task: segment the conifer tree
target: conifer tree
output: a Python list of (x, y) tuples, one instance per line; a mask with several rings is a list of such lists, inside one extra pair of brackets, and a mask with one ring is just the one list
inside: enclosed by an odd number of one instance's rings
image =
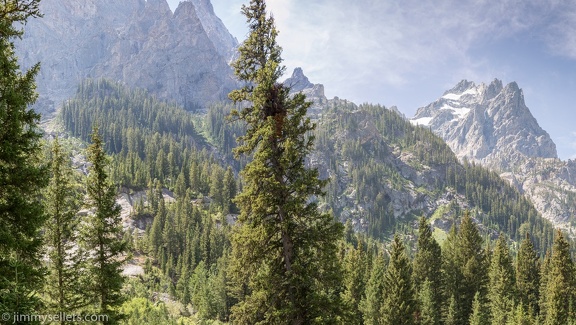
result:
[(459, 305), (461, 308), (461, 315), (464, 320), (469, 319), (472, 309), (472, 304), (474, 296), (478, 291), (481, 295), (485, 295), (488, 276), (485, 252), (483, 248), (482, 240), (477, 228), (467, 211), (463, 217), (458, 234), (457, 259), (462, 276), (463, 276), (459, 294), (457, 297)]
[[(414, 268), (414, 281), (417, 292), (422, 290), (421, 285), (428, 280), (429, 284), (430, 302), (427, 297), (425, 302), (431, 304), (425, 307), (430, 309), (427, 313), (429, 317), (433, 317), (432, 321), (435, 325), (440, 319), (440, 314), (442, 298), (442, 276), (441, 272), (442, 264), (441, 251), (440, 247), (432, 235), (431, 229), (425, 217), (421, 217), (419, 221), (417, 249), (418, 249), (413, 262)], [(419, 294), (421, 298), (426, 297)]]
[(77, 225), (76, 214), (80, 208), (79, 192), (74, 186), (72, 177), (73, 171), (57, 138), (53, 141), (51, 149), (50, 182), (44, 193), (44, 200), (45, 210), (49, 218), (46, 224), (44, 237), (45, 245), (48, 255), (48, 270), (45, 291), (47, 298), (45, 302), (48, 311), (56, 313), (64, 311), (71, 312), (84, 305), (87, 301), (81, 291), (81, 283), (85, 257), (82, 249), (77, 246)]
[(406, 253), (404, 245), (398, 235), (395, 235), (392, 245), (390, 255), (390, 260), (384, 276), (384, 298), (382, 306), (380, 310), (381, 316), (380, 324), (389, 325), (406, 325), (415, 324), (416, 302), (412, 279), (412, 270), (410, 261)]
[(526, 232), (526, 237), (521, 241), (516, 260), (516, 285), (518, 297), (518, 301), (523, 304), (525, 310), (530, 310), (535, 316), (539, 311), (539, 306), (538, 302), (539, 296), (540, 268), (539, 259), (529, 234)]
[(92, 295), (92, 303), (97, 308), (96, 313), (103, 315), (108, 315), (108, 321), (104, 324), (116, 324), (122, 317), (117, 308), (121, 305), (124, 299), (120, 291), (124, 281), (121, 271), (121, 266), (124, 261), (124, 254), (126, 250), (126, 244), (123, 240), (120, 212), (120, 207), (116, 202), (116, 188), (109, 180), (107, 170), (108, 164), (101, 139), (98, 133), (98, 129), (94, 128), (92, 135), (92, 143), (88, 148), (88, 160), (92, 165), (90, 169), (87, 181), (87, 205), (92, 211), (87, 220), (85, 227), (82, 232), (85, 247), (91, 250), (88, 262), (89, 284)]
[(41, 237), (40, 230), (46, 218), (39, 197), (40, 191), (47, 183), (47, 174), (45, 169), (40, 167), (40, 133), (38, 128), (39, 114), (29, 107), (37, 98), (34, 80), (39, 70), (39, 64), (34, 65), (27, 72), (21, 72), (14, 50), (14, 39), (23, 36), (22, 26), (28, 19), (40, 16), (38, 6), (40, 0), (23, 0), (21, 1), (5, 1), (0, 4), (0, 82), (1, 87), (0, 98), (0, 282), (0, 312), (27, 314), (36, 311), (38, 304), (37, 290), (41, 288), (43, 272), (40, 261)]
[(281, 64), (281, 49), (276, 42), (277, 32), (273, 17), (267, 16), (265, 0), (251, 0), (248, 6), (244, 5), (242, 10), (248, 21), (250, 33), (247, 39), (239, 48), (240, 55), (233, 65), (237, 76), (246, 86), (234, 91), (229, 96), (237, 103), (248, 103), (246, 108), (232, 112), (232, 118), (242, 119), (247, 125), (246, 134), (238, 139), (237, 155), (253, 156), (253, 160), (247, 164), (242, 173), (245, 186), (235, 200), (241, 212), (231, 238), (232, 248), (229, 274), (239, 303), (232, 308), (231, 321), (238, 324), (308, 324), (336, 322), (341, 316), (343, 309), (340, 299), (341, 283), (341, 267), (337, 259), (337, 241), (341, 239), (343, 227), (331, 215), (319, 212), (314, 197), (321, 195), (326, 182), (319, 179), (317, 170), (305, 168), (305, 159), (312, 149), (314, 138), (310, 135), (315, 126), (306, 115), (309, 104), (302, 93), (289, 97), (289, 89), (278, 82), (285, 69)]
[(458, 235), (456, 226), (453, 224), (442, 247), (442, 264), (443, 296), (447, 301), (443, 305), (442, 314), (446, 324), (450, 324), (449, 320), (454, 320), (451, 322), (461, 321), (457, 307), (457, 298), (461, 289), (463, 275), (457, 259)]
[(362, 312), (365, 325), (374, 325), (379, 324), (380, 313), (380, 309), (383, 303), (384, 285), (383, 281), (386, 268), (385, 262), (382, 256), (378, 255), (373, 261), (370, 273), (366, 286), (366, 291), (364, 299), (361, 302), (360, 308)]
[(477, 292), (474, 297), (472, 308), (472, 313), (470, 317), (469, 325), (486, 325), (490, 324), (488, 312), (487, 307), (483, 302), (484, 299), (481, 296), (479, 292)]
[(354, 248), (353, 246), (347, 251), (344, 257), (344, 268), (345, 274), (343, 282), (344, 283), (343, 302), (346, 306), (349, 313), (347, 316), (347, 322), (357, 324), (362, 324), (362, 312), (358, 309), (365, 293), (366, 255), (361, 239), (358, 243), (358, 247)]
[(545, 295), (545, 320), (544, 324), (548, 325), (557, 324), (568, 324), (570, 312), (570, 305), (574, 298), (575, 293), (574, 290), (574, 264), (571, 258), (569, 245), (561, 231), (557, 230), (556, 236), (553, 247), (547, 279), (546, 290), (541, 294)]
[(420, 289), (418, 292), (419, 314), (419, 325), (436, 325), (440, 324), (441, 316), (439, 306), (434, 299), (434, 288), (432, 288), (432, 282), (427, 279), (420, 285)]
[(489, 273), (488, 297), (490, 309), (491, 323), (496, 325), (507, 323), (509, 314), (510, 316), (514, 310), (515, 288), (515, 281), (514, 270), (512, 264), (512, 259), (509, 253), (506, 240), (503, 234), (501, 234), (496, 244), (492, 258)]
[(540, 266), (540, 279), (539, 294), (539, 298), (538, 302), (539, 310), (540, 311), (538, 316), (539, 322), (543, 324), (545, 319), (546, 315), (547, 298), (546, 293), (551, 266), (551, 257), (550, 250), (547, 250), (543, 260)]

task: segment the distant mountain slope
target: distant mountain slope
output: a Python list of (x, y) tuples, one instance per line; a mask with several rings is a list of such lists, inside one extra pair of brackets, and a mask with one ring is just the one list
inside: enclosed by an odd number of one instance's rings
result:
[(17, 46), (20, 59), (25, 67), (41, 61), (42, 67), (37, 83), (40, 95), (39, 108), (44, 113), (54, 110), (64, 100), (73, 95), (78, 84), (86, 77), (96, 78), (103, 77), (147, 90), (162, 99), (174, 100), (188, 109), (205, 106), (210, 102), (226, 99), (229, 91), (235, 87), (232, 71), (228, 64), (237, 42), (228, 32), (213, 10), (209, 0), (183, 1), (172, 15), (166, 0), (125, 0), (121, 1), (103, 0), (43, 0), (40, 7), (45, 17), (32, 20), (26, 25), (24, 37)]
[(503, 87), (501, 80), (495, 80), (488, 85), (484, 84), (479, 85), (463, 80), (452, 89), (447, 91), (440, 99), (418, 110), (415, 116), (411, 121), (415, 124), (430, 126), (434, 132), (444, 138), (459, 158), (465, 158), (482, 163), (484, 165), (500, 169), (507, 169), (518, 162), (530, 157), (557, 158), (556, 147), (547, 132), (540, 128), (536, 120), (525, 105), (523, 91), (513, 82)]
[(557, 226), (567, 229), (575, 226), (576, 200), (576, 165), (573, 161), (564, 162), (557, 158), (556, 147), (547, 132), (542, 129), (525, 104), (523, 92), (514, 82), (505, 86), (497, 79), (488, 85), (475, 83), (463, 80), (436, 101), (418, 110), (411, 123), (425, 126), (444, 139), (459, 158), (477, 162), (500, 172), (501, 176), (529, 197), (542, 216), (550, 220)]

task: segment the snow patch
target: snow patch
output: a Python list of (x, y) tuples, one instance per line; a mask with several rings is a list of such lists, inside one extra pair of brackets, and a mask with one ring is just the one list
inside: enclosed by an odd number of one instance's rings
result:
[(433, 118), (434, 117), (424, 117), (422, 118), (414, 119), (410, 120), (410, 124), (411, 123), (414, 125), (428, 126)]
[(471, 109), (469, 108), (463, 107), (459, 108), (450, 106), (445, 104), (439, 109), (444, 110), (451, 110), (456, 117), (456, 119), (460, 119), (464, 117), (469, 113)]

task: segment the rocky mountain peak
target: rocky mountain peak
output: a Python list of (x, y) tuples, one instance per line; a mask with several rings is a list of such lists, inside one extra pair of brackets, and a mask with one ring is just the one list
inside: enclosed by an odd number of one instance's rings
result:
[(310, 88), (314, 86), (314, 84), (310, 82), (308, 78), (305, 76), (301, 67), (296, 67), (298, 68), (295, 68), (291, 77), (286, 79), (284, 82), (285, 86), (286, 85), (290, 88), (292, 92), (298, 92), (303, 90), (307, 88)]
[(39, 62), (43, 65), (37, 80), (37, 88), (40, 95), (36, 109), (46, 117), (76, 90), (78, 84), (85, 78), (106, 78), (125, 83), (129, 86), (143, 88), (162, 99), (173, 100), (190, 109), (204, 107), (210, 102), (226, 100), (228, 92), (236, 87), (232, 70), (227, 62), (238, 44), (215, 15), (209, 0), (183, 1), (173, 15), (166, 0), (85, 0), (80, 6), (76, 0), (43, 0), (40, 7), (45, 17), (30, 20), (25, 28), (24, 38), (16, 43), (17, 50), (23, 69)]
[(443, 96), (445, 96), (449, 94), (454, 94), (459, 95), (472, 88), (476, 87), (475, 83), (466, 80), (462, 80), (454, 87), (443, 94)]
[(145, 6), (146, 10), (156, 11), (158, 13), (164, 15), (168, 14), (171, 15), (172, 13), (168, 3), (166, 0), (146, 0), (146, 4)]
[(411, 123), (429, 126), (437, 134), (447, 142), (458, 157), (482, 163), (498, 169), (505, 170), (512, 167), (517, 163), (531, 157), (552, 158), (557, 158), (556, 147), (546, 131), (541, 128), (525, 104), (523, 92), (515, 81), (504, 86), (501, 81), (496, 79), (488, 85), (484, 84), (477, 85), (472, 82), (463, 80), (433, 103), (419, 109)]

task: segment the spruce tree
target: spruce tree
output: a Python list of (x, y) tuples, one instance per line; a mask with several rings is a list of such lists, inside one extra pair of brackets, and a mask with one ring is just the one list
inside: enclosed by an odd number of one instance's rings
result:
[[(474, 297), (472, 308), (472, 313), (470, 317), (469, 325), (486, 325), (490, 324), (488, 312), (487, 307), (483, 302), (484, 299), (481, 296), (479, 292), (477, 292)], [(503, 324), (505, 323), (500, 323)]]
[(362, 300), (360, 306), (364, 321), (363, 324), (368, 325), (374, 325), (379, 324), (380, 313), (380, 309), (383, 303), (384, 285), (383, 281), (386, 268), (385, 262), (382, 256), (378, 255), (373, 261), (370, 273), (366, 286), (365, 296)]
[(492, 324), (503, 324), (507, 323), (509, 317), (514, 309), (515, 291), (515, 281), (514, 270), (512, 264), (512, 259), (509, 253), (506, 240), (503, 234), (501, 234), (496, 244), (492, 258), (489, 273), (488, 299), (489, 301), (491, 321)]
[(37, 310), (38, 298), (36, 294), (41, 287), (43, 274), (40, 252), (42, 244), (40, 230), (46, 218), (39, 198), (40, 191), (47, 183), (47, 174), (39, 159), (41, 135), (38, 128), (39, 114), (29, 107), (37, 98), (34, 80), (39, 70), (39, 64), (34, 65), (27, 72), (22, 72), (14, 52), (14, 39), (23, 36), (22, 26), (28, 19), (40, 16), (38, 6), (40, 0), (23, 0), (0, 2), (0, 75), (0, 211), (0, 312), (27, 314)]
[(354, 248), (351, 244), (344, 257), (344, 291), (342, 295), (343, 301), (347, 308), (348, 313), (347, 318), (347, 323), (362, 324), (362, 314), (359, 308), (365, 293), (365, 286), (366, 282), (365, 278), (366, 274), (366, 253), (364, 250), (363, 243), (360, 239), (358, 243), (358, 247)]
[(436, 325), (440, 324), (441, 316), (440, 310), (438, 305), (435, 300), (434, 293), (434, 289), (431, 281), (427, 279), (421, 285), (418, 293), (419, 313), (419, 325)]
[[(421, 217), (419, 221), (417, 251), (413, 262), (414, 268), (414, 281), (417, 292), (422, 291), (422, 286), (424, 282), (429, 281), (429, 291), (431, 301), (425, 303), (431, 304), (425, 307), (433, 310), (426, 311), (429, 317), (433, 317), (432, 323), (439, 323), (442, 298), (442, 275), (441, 271), (442, 267), (441, 251), (440, 247), (432, 235), (431, 228), (425, 217)], [(424, 298), (420, 293), (419, 297)]]
[(405, 248), (399, 236), (395, 235), (392, 244), (390, 255), (390, 260), (384, 276), (384, 298), (382, 306), (380, 310), (381, 316), (380, 324), (389, 325), (406, 325), (415, 324), (416, 302), (412, 279), (412, 270), (410, 261), (406, 253)]
[(92, 135), (92, 143), (88, 148), (88, 159), (91, 164), (87, 181), (87, 205), (92, 211), (85, 223), (82, 234), (85, 247), (91, 250), (88, 262), (89, 282), (89, 287), (92, 294), (92, 302), (98, 314), (108, 315), (108, 321), (104, 324), (117, 324), (122, 317), (117, 308), (121, 305), (124, 299), (120, 291), (124, 282), (124, 278), (121, 273), (121, 268), (126, 250), (126, 244), (123, 240), (120, 207), (116, 202), (117, 188), (110, 182), (107, 171), (108, 164), (101, 139), (98, 133), (98, 129), (94, 128)]
[(458, 233), (455, 224), (453, 224), (442, 247), (442, 265), (443, 295), (447, 302), (443, 304), (442, 313), (446, 324), (451, 324), (457, 321), (463, 321), (459, 315), (459, 311), (457, 308), (457, 298), (460, 292), (463, 280), (463, 276), (457, 259), (458, 237)]
[(472, 304), (474, 296), (478, 291), (481, 295), (485, 295), (488, 278), (487, 273), (486, 255), (482, 245), (483, 240), (479, 234), (478, 229), (474, 223), (468, 212), (466, 212), (462, 220), (458, 234), (457, 259), (462, 276), (462, 283), (457, 297), (460, 308), (460, 314), (463, 320), (469, 319), (472, 309)]
[(574, 264), (571, 258), (570, 251), (570, 247), (564, 236), (560, 230), (557, 230), (556, 237), (553, 246), (549, 269), (547, 279), (546, 290), (541, 294), (545, 295), (545, 320), (544, 324), (548, 325), (557, 324), (568, 324), (570, 309), (570, 305), (574, 298), (575, 281), (574, 276)]
[(246, 84), (243, 88), (233, 91), (229, 96), (237, 103), (246, 103), (245, 107), (232, 113), (231, 117), (245, 121), (247, 128), (245, 136), (239, 137), (235, 154), (253, 157), (241, 173), (245, 186), (236, 199), (241, 214), (231, 236), (232, 249), (229, 273), (239, 302), (232, 310), (231, 319), (234, 324), (308, 324), (336, 322), (341, 316), (343, 310), (340, 296), (342, 271), (337, 258), (337, 243), (342, 237), (343, 226), (334, 220), (331, 215), (319, 212), (315, 198), (322, 194), (326, 182), (319, 179), (317, 170), (306, 168), (306, 157), (312, 150), (314, 138), (310, 135), (315, 126), (305, 115), (310, 104), (302, 93), (289, 96), (289, 89), (278, 81), (285, 69), (281, 64), (281, 49), (276, 42), (277, 33), (273, 17), (267, 16), (265, 0), (252, 0), (248, 6), (244, 5), (242, 10), (248, 21), (250, 33), (247, 39), (239, 48), (239, 59), (233, 63), (237, 77)]
[(518, 297), (518, 301), (523, 304), (525, 310), (529, 310), (533, 313), (532, 316), (536, 315), (539, 311), (539, 306), (538, 302), (539, 296), (540, 270), (540, 264), (539, 259), (529, 234), (526, 232), (526, 237), (521, 241), (516, 260), (516, 286)]
[(84, 305), (87, 301), (81, 291), (82, 283), (81, 283), (85, 257), (82, 249), (78, 247), (77, 224), (76, 214), (80, 206), (80, 193), (74, 185), (72, 177), (73, 171), (67, 158), (57, 138), (51, 143), (50, 182), (44, 193), (44, 200), (45, 210), (49, 218), (46, 224), (44, 237), (45, 245), (48, 255), (48, 271), (46, 285), (44, 291), (46, 295), (45, 303), (48, 311), (55, 313), (64, 311), (71, 312)]

